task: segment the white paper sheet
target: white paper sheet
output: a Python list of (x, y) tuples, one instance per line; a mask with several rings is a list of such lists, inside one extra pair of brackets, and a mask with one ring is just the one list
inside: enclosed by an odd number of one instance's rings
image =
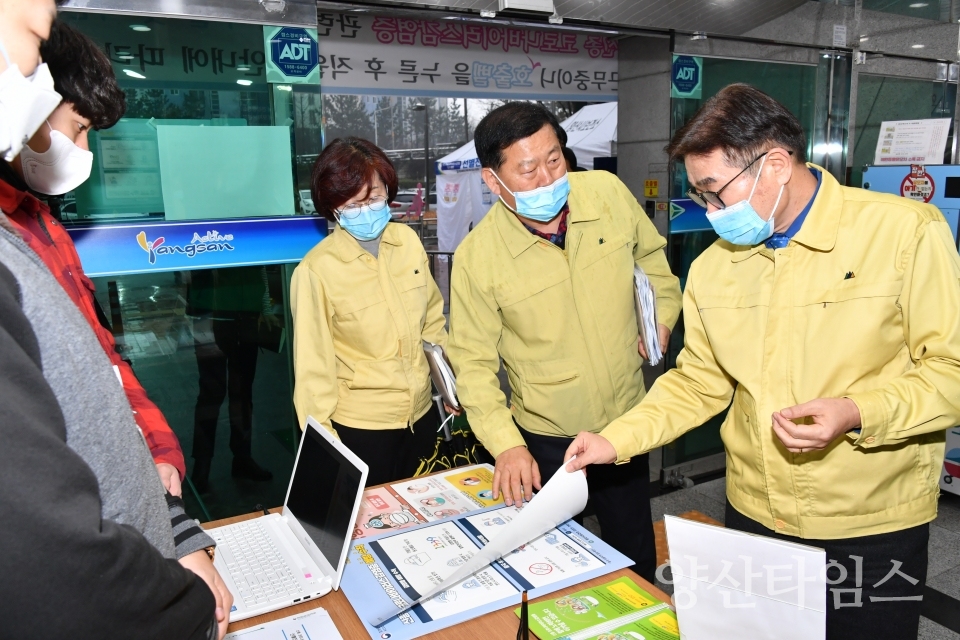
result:
[(404, 609), (393, 608), (370, 620), (370, 625), (377, 626), (415, 605), (426, 601), (481, 570), (521, 546), (530, 542), (578, 514), (585, 508), (588, 496), (586, 477), (579, 471), (570, 472), (563, 466), (524, 507), (483, 547), (440, 583)]
[(309, 640), (313, 639), (332, 640), (344, 640), (326, 610), (319, 608), (305, 613), (299, 614), (239, 631), (227, 634), (223, 640)]
[(817, 640), (825, 637), (826, 607), (826, 555), (824, 550), (762, 536), (758, 536), (666, 515), (665, 521), (674, 586), (674, 598), (682, 640), (742, 640), (746, 638), (776, 638), (780, 640)]
[(662, 360), (662, 349), (659, 338), (659, 325), (655, 291), (647, 276), (640, 267), (635, 266), (634, 275), (638, 327), (640, 336), (643, 341), (648, 357), (649, 364), (654, 367)]

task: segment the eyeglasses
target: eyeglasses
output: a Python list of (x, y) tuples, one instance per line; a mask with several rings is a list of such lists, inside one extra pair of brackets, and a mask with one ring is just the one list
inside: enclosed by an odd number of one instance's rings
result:
[(369, 207), (371, 211), (378, 212), (383, 210), (388, 204), (386, 198), (382, 196), (374, 196), (365, 202), (359, 203), (352, 203), (345, 205), (336, 211), (341, 216), (348, 219), (354, 218), (360, 214), (362, 207)]
[(725, 209), (727, 205), (723, 201), (719, 196), (726, 188), (740, 177), (745, 172), (770, 151), (767, 151), (758, 156), (733, 178), (717, 191), (699, 191), (694, 187), (690, 187), (686, 192), (687, 196), (700, 206), (706, 208), (711, 205), (719, 209)]

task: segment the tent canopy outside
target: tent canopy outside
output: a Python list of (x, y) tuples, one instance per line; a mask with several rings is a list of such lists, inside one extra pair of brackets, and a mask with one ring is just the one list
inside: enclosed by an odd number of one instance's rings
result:
[[(480, 177), (480, 165), (473, 140), (436, 161), (437, 185), (438, 244), (441, 251), (454, 251), (472, 227), (480, 221), (495, 200)], [(616, 101), (585, 106), (560, 124), (568, 134), (567, 146), (576, 154), (579, 166), (592, 170), (595, 157), (608, 157), (615, 154), (618, 112)]]

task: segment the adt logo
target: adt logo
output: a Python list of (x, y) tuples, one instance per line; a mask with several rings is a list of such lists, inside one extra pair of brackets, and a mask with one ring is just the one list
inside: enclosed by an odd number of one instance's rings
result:
[(271, 38), (270, 45), (271, 60), (286, 76), (305, 77), (315, 69), (318, 63), (318, 43), (304, 28), (284, 27), (275, 35)]
[(142, 249), (148, 253), (148, 260), (151, 265), (156, 263), (156, 249), (164, 243), (165, 239), (164, 237), (160, 237), (150, 243), (146, 238), (146, 233), (142, 230), (137, 236), (137, 240)]
[(690, 56), (677, 56), (673, 63), (672, 76), (672, 80), (675, 90), (681, 94), (693, 94), (699, 87), (701, 79), (701, 68), (696, 59)]

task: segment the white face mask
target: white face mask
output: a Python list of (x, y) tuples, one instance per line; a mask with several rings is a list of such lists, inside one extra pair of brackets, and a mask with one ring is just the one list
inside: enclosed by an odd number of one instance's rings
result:
[(21, 151), (20, 156), (24, 180), (32, 190), (48, 195), (60, 195), (73, 190), (88, 179), (92, 169), (93, 155), (90, 151), (81, 149), (65, 135), (51, 128), (51, 146), (46, 152), (40, 153), (34, 151), (26, 144)]
[(29, 78), (24, 77), (17, 65), (12, 63), (1, 40), (0, 51), (8, 67), (0, 75), (0, 155), (9, 162), (18, 155), (26, 143), (60, 103), (62, 98), (54, 89), (54, 82), (46, 64), (40, 64)]

